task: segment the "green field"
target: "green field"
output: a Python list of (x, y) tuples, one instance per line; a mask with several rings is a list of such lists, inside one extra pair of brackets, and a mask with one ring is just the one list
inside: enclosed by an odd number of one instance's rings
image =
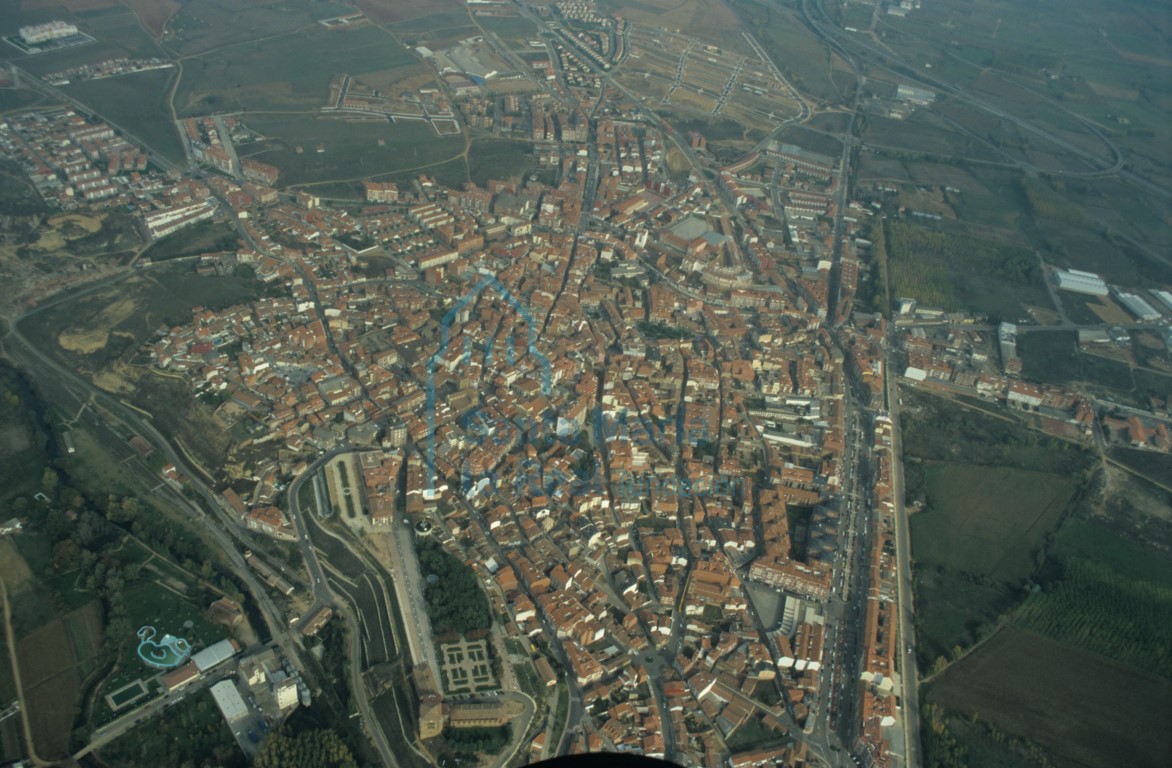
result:
[(183, 116), (201, 114), (211, 111), (285, 110), (315, 108), (325, 104), (331, 77), (336, 74), (360, 75), (415, 63), (414, 57), (383, 30), (369, 25), (346, 31), (331, 31), (317, 24), (295, 33), (266, 38), (255, 43), (221, 48), (184, 62), (184, 73), (175, 97), (176, 111)]
[(947, 671), (923, 691), (923, 701), (966, 715), (976, 715), (1008, 734), (1025, 736), (1049, 749), (1055, 765), (1061, 768), (1092, 765), (1104, 768), (1165, 765), (1172, 743), (1164, 718), (1172, 705), (1172, 682), (1069, 646), (1033, 632), (1009, 626), (988, 643)]
[(985, 467), (946, 463), (930, 463), (924, 469), (928, 509), (911, 517), (912, 544), (917, 562), (927, 565), (937, 565), (1006, 582), (1015, 582), (1026, 578), (1035, 568), (1034, 554), (1075, 493), (1075, 481), (1068, 477), (1003, 467)]
[(521, 181), (535, 168), (531, 144), (521, 141), (478, 140), (473, 142), (468, 155), (468, 165), (472, 182), (483, 187), (489, 179)]
[(1011, 321), (1026, 316), (1024, 305), (1051, 307), (1039, 262), (1030, 251), (968, 236), (948, 233), (899, 221), (891, 221), (888, 227), (888, 250), (895, 296), (916, 298), (922, 305), (953, 311), (968, 311)]
[(171, 120), (166, 101), (168, 90), (176, 71), (172, 68), (137, 73), (98, 80), (83, 81), (63, 86), (62, 91), (86, 105), (100, 117), (114, 124), (171, 161), (177, 163), (184, 163), (185, 155), (176, 126)]
[(247, 125), (267, 138), (251, 156), (261, 161), (275, 165), (281, 169), (280, 184), (285, 186), (357, 179), (414, 169), (413, 174), (430, 173), (445, 161), (458, 157), (463, 152), (464, 136), (439, 137), (427, 123), (420, 121), (402, 121), (394, 124), (384, 121), (351, 122), (337, 119), (271, 116), (247, 117)]
[(42, 103), (46, 97), (36, 91), (23, 88), (0, 88), (0, 113), (21, 109)]

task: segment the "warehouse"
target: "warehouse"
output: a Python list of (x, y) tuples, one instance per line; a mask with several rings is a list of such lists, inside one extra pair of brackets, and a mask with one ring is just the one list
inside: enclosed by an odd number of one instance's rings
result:
[(1095, 296), (1108, 296), (1108, 289), (1106, 283), (1095, 274), (1076, 270), (1060, 270), (1055, 270), (1058, 289)]
[(211, 687), (211, 692), (226, 722), (232, 726), (248, 717), (248, 708), (240, 694), (231, 680), (224, 680)]

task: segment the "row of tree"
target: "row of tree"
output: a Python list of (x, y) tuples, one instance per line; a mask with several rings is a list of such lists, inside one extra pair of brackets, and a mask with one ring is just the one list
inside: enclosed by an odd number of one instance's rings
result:
[(1057, 639), (1150, 671), (1172, 679), (1172, 644), (1168, 643), (1169, 619), (1172, 615), (1172, 589), (1124, 576), (1110, 567), (1081, 558), (1072, 558), (1062, 562), (1062, 576), (1028, 599), (1017, 614), (1019, 622)]

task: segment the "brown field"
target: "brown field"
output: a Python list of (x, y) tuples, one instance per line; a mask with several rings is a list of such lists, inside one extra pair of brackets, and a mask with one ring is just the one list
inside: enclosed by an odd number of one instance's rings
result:
[(682, 88), (677, 88), (669, 97), (669, 102), (675, 105), (698, 111), (705, 114), (710, 114), (715, 106), (716, 103), (714, 99), (706, 95), (702, 95)]
[(1104, 323), (1113, 324), (1123, 324), (1132, 322), (1131, 316), (1107, 297), (1100, 297), (1097, 302), (1088, 302), (1086, 306), (1097, 315)]
[(101, 621), (99, 604), (94, 601), (81, 608), (38, 628), (17, 643), (24, 693), (28, 706), (30, 722), (38, 752), (42, 757), (53, 758), (64, 756), (78, 709), (78, 698), (83, 674), (87, 673), (100, 642)]
[(133, 300), (123, 299), (107, 306), (83, 327), (75, 327), (62, 332), (58, 337), (58, 344), (67, 351), (88, 354), (101, 350), (106, 346), (112, 329), (133, 315), (137, 309), (137, 305)]
[(1040, 634), (1010, 626), (1004, 629), (981, 648), (943, 673), (926, 691), (926, 700), (962, 714), (976, 714), (1006, 732), (1028, 738), (1050, 749), (1057, 768), (1167, 766), (1172, 752), (1172, 733), (1167, 729), (1166, 714), (1172, 710), (1172, 682), (1097, 655), (1064, 645)]
[(130, 8), (138, 17), (141, 23), (148, 33), (157, 38), (161, 36), (168, 20), (181, 8), (180, 3), (175, 0), (123, 0), (122, 4)]
[(15, 593), (21, 585), (28, 581), (32, 576), (30, 569), (8, 537), (0, 538), (0, 575), (9, 591)]

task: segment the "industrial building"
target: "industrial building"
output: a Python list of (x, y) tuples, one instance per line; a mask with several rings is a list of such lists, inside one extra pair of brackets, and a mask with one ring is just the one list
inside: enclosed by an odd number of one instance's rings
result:
[(1168, 312), (1172, 312), (1172, 293), (1164, 290), (1155, 290), (1151, 292), (1158, 301), (1164, 305)]
[(897, 85), (897, 99), (912, 104), (922, 106), (930, 105), (934, 100), (936, 96), (935, 91), (903, 84)]
[(239, 647), (235, 640), (224, 639), (194, 654), (192, 659), (201, 674), (232, 658), (239, 652)]
[(1058, 289), (1089, 295), (1100, 296), (1108, 296), (1108, 288), (1105, 282), (1096, 274), (1075, 270), (1065, 270), (1057, 269), (1055, 273)]
[(1154, 308), (1145, 300), (1136, 294), (1121, 291), (1116, 294), (1117, 300), (1130, 312), (1140, 320), (1146, 322), (1151, 322), (1161, 319), (1161, 313)]
[(232, 680), (224, 680), (212, 686), (210, 690), (226, 722), (231, 726), (247, 718), (249, 714), (248, 708)]

